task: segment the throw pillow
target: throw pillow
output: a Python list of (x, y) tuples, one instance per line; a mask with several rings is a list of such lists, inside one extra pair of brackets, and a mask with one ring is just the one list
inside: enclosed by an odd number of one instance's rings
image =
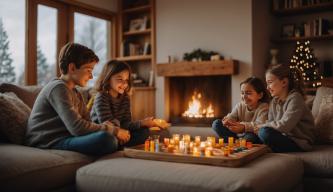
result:
[(323, 98), (320, 106), (318, 115), (315, 121), (316, 128), (316, 132), (318, 143), (327, 144), (333, 144), (333, 97), (332, 95), (325, 98)]
[(14, 93), (10, 92), (11, 93), (0, 93), (0, 134), (10, 142), (17, 144), (23, 144), (24, 139), (26, 130), (27, 123), (31, 110), (24, 102), (17, 97)]

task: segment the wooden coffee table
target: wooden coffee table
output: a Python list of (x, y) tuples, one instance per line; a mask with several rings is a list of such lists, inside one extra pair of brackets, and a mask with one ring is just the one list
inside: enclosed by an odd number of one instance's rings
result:
[(162, 161), (176, 162), (185, 163), (204, 164), (211, 165), (229, 167), (239, 167), (264, 154), (271, 150), (265, 145), (254, 144), (252, 148), (231, 154), (228, 156), (224, 156), (221, 149), (217, 148), (213, 148), (213, 156), (195, 156), (191, 154), (178, 153), (172, 152), (168, 152), (162, 149), (160, 152), (152, 152), (144, 150), (144, 145), (140, 145), (133, 147), (125, 148), (124, 153), (126, 157), (144, 159)]

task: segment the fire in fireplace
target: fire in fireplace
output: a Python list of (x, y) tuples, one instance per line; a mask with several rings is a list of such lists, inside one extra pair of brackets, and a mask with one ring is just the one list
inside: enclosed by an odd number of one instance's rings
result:
[(190, 102), (189, 100), (188, 108), (182, 115), (183, 117), (196, 118), (202, 118), (206, 117), (207, 118), (211, 118), (215, 117), (214, 114), (214, 110), (212, 106), (211, 101), (208, 105), (208, 107), (206, 107), (206, 105), (201, 102), (202, 100), (202, 95), (203, 94), (194, 92), (192, 96), (192, 100)]
[(173, 125), (196, 126), (211, 126), (212, 121), (218, 118), (221, 118), (230, 111), (231, 95), (231, 80), (230, 76), (198, 76), (196, 77), (171, 77), (170, 80), (169, 103), (170, 121)]

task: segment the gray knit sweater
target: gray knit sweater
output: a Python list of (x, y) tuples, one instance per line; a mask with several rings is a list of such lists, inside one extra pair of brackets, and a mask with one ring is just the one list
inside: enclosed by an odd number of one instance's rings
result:
[(138, 121), (132, 121), (131, 113), (130, 108), (130, 100), (128, 96), (127, 95), (123, 95), (117, 98), (114, 98), (107, 93), (98, 92), (95, 97), (94, 103), (90, 114), (91, 116), (91, 120), (96, 123), (101, 123), (105, 121), (110, 121), (121, 128), (130, 130), (131, 131), (136, 130), (140, 128), (140, 122)]
[(87, 113), (85, 104), (83, 101), (82, 95), (75, 89), (71, 90), (67, 87), (64, 81), (59, 79), (55, 79), (47, 84), (41, 91), (38, 96), (33, 107), (31, 114), (28, 121), (26, 137), (26, 145), (42, 148), (49, 148), (54, 144), (62, 139), (72, 136), (80, 136), (97, 131), (106, 129), (106, 125), (99, 125), (91, 122), (89, 118), (89, 113)]
[(290, 91), (285, 101), (282, 101), (277, 98), (273, 98), (271, 102), (269, 107), (268, 120), (263, 126), (267, 127), (271, 127), (279, 131), (290, 138), (294, 141), (304, 150), (311, 150), (311, 145), (314, 140), (314, 119), (312, 113), (306, 105), (302, 95), (296, 91)]

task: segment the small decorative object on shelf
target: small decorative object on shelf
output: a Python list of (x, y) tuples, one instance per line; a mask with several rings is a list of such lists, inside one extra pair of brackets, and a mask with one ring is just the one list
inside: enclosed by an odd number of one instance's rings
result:
[(274, 65), (278, 64), (277, 58), (278, 50), (279, 49), (271, 49), (270, 51), (271, 57), (272, 55), (271, 64)]
[(183, 60), (188, 61), (207, 61), (211, 60), (211, 59), (213, 55), (213, 59), (218, 57), (219, 59), (223, 59), (223, 55), (222, 57), (219, 53), (212, 51), (205, 51), (200, 49), (196, 49), (189, 53), (185, 53), (183, 57)]
[(296, 48), (292, 57), (290, 61), (290, 66), (289, 66), (291, 69), (296, 68), (302, 73), (302, 76), (306, 86), (305, 88), (309, 90), (321, 86), (321, 80), (324, 78), (319, 74), (319, 70), (316, 59), (313, 53), (313, 51), (310, 47), (310, 41), (305, 41), (303, 42), (297, 41), (296, 46)]

